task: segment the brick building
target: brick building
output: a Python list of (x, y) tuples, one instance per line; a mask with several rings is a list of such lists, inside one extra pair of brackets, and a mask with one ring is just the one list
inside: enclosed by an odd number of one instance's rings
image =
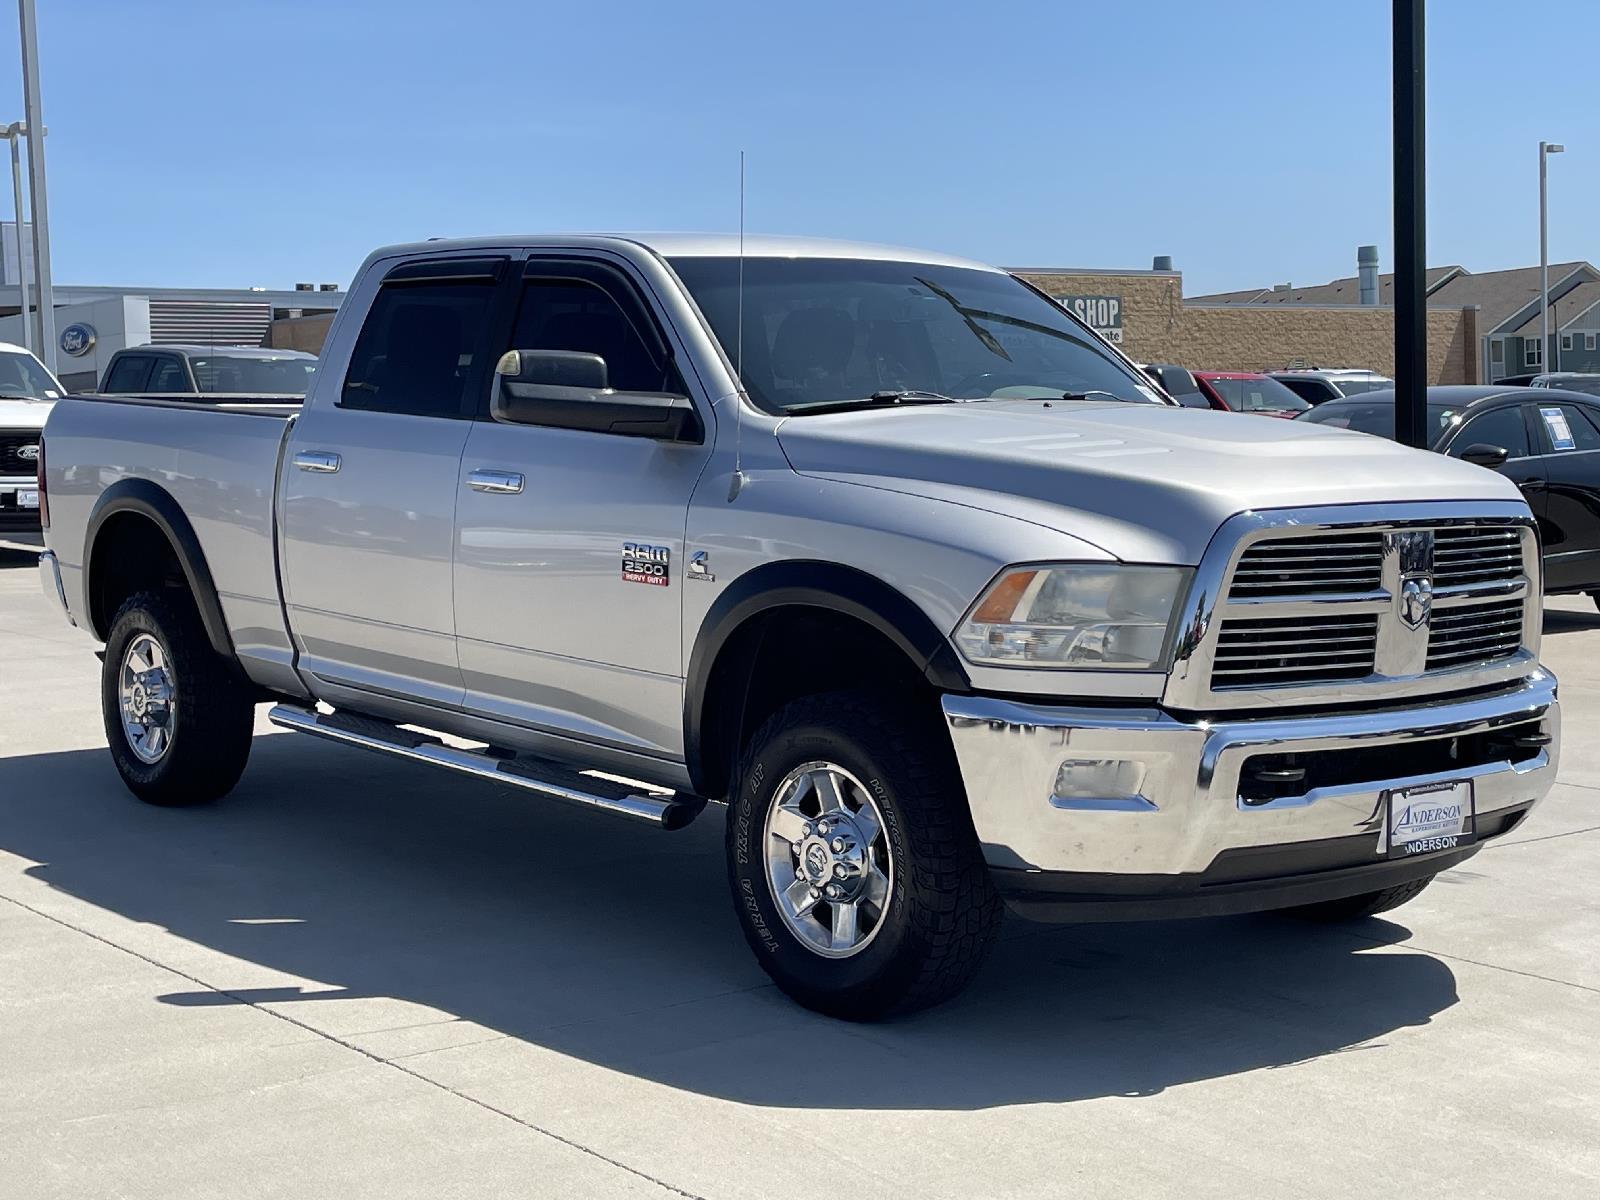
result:
[[(1389, 304), (1338, 303), (1259, 304), (1214, 297), (1183, 298), (1181, 273), (1173, 270), (1091, 270), (1075, 268), (1016, 268), (1013, 272), (1066, 304), (1138, 361), (1178, 363), (1193, 370), (1273, 370), (1295, 365), (1364, 368), (1391, 375), (1394, 368), (1394, 315)], [(1471, 383), (1480, 381), (1478, 309), (1472, 305), (1430, 305), (1428, 314), (1430, 383)]]

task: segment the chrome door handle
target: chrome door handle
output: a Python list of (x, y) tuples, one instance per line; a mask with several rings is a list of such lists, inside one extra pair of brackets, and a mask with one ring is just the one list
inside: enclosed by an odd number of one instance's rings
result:
[(473, 490), (486, 493), (513, 494), (522, 493), (524, 486), (524, 476), (520, 473), (486, 469), (473, 469), (468, 476), (468, 484)]
[(304, 451), (296, 453), (293, 460), (296, 467), (303, 471), (318, 473), (336, 473), (341, 467), (341, 457), (337, 453), (325, 451)]

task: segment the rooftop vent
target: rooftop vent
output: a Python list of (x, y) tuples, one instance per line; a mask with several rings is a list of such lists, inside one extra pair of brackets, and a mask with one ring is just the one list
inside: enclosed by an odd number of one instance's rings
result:
[(1172, 256), (1168, 255), (1155, 255), (1153, 261), (1153, 265), (1152, 270), (1160, 272), (1170, 272), (1174, 270)]
[(309, 292), (315, 290), (314, 284), (307, 282), (298, 282), (294, 284), (294, 290), (298, 292)]

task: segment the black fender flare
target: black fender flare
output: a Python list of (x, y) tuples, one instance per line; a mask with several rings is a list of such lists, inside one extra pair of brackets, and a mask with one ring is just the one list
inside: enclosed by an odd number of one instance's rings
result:
[(735, 578), (710, 606), (696, 637), (685, 679), (683, 726), (686, 768), (699, 795), (719, 796), (725, 788), (729, 762), (714, 751), (716, 732), (708, 728), (708, 692), (714, 671), (728, 641), (750, 621), (771, 610), (794, 607), (820, 608), (862, 621), (896, 646), (935, 689), (964, 694), (973, 690), (967, 672), (945, 633), (910, 599), (886, 581), (854, 567), (822, 561), (789, 560), (761, 565)]
[(178, 501), (161, 486), (147, 479), (126, 478), (109, 485), (96, 501), (88, 521), (83, 554), (83, 590), (88, 624), (95, 637), (103, 642), (109, 630), (100, 628), (94, 614), (92, 574), (96, 541), (105, 523), (121, 513), (135, 513), (153, 523), (166, 537), (181, 568), (210, 643), (217, 653), (229, 660), (235, 659), (234, 647), (205, 555), (191, 524)]

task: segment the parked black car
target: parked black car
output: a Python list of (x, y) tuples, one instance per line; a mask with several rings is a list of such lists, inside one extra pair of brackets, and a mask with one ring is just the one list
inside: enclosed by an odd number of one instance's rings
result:
[[(1428, 424), (1434, 435), (1433, 450), (1496, 469), (1518, 484), (1538, 520), (1544, 552), (1545, 592), (1588, 592), (1600, 602), (1600, 397), (1555, 388), (1491, 386), (1443, 386), (1428, 388)], [(1394, 437), (1395, 395), (1390, 389), (1327, 401), (1295, 419)]]

